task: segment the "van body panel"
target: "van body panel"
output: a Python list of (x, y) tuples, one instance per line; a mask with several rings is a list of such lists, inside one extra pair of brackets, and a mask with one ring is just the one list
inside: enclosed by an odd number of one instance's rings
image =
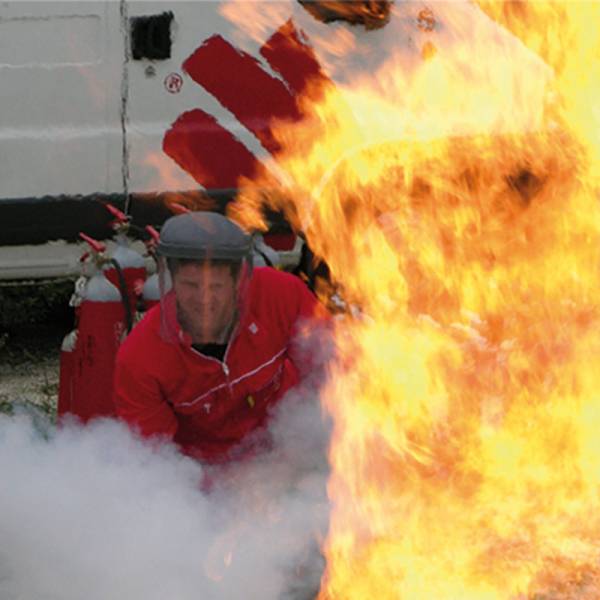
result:
[(0, 3), (0, 168), (0, 198), (22, 198), (60, 195), (123, 192), (121, 105), (121, 86), (124, 58), (124, 47), (120, 29), (121, 18), (119, 2), (31, 2), (25, 0)]
[[(9, 0), (0, 4), (0, 221), (6, 224), (0, 235), (0, 271), (5, 248), (24, 245), (23, 261), (30, 261), (22, 276), (32, 277), (38, 260), (38, 277), (48, 277), (45, 248), (50, 240), (74, 241), (79, 230), (108, 232), (109, 215), (98, 203), (111, 196), (142, 225), (148, 222), (159, 226), (169, 213), (164, 200), (206, 192), (217, 211), (233, 198), (240, 178), (264, 171), (283, 181), (290, 177), (277, 162), (277, 144), (270, 127), (272, 118), (298, 120), (296, 100), (311, 75), (331, 82), (348, 101), (346, 118), (353, 120), (358, 146), (345, 149), (340, 161), (367, 146), (421, 136), (469, 135), (481, 131), (481, 105), (502, 90), (508, 103), (517, 93), (528, 99), (533, 113), (503, 121), (498, 133), (535, 129), (535, 111), (543, 96), (545, 81), (552, 76), (547, 66), (514, 37), (471, 3), (394, 2), (388, 24), (374, 31), (340, 21), (320, 22), (296, 0), (178, 1), (113, 0), (99, 1)], [(481, 95), (447, 99), (441, 82), (427, 113), (407, 102), (404, 114), (398, 115), (399, 82), (387, 76), (393, 69), (409, 87), (429, 43), (445, 51), (444, 59), (457, 64), (477, 51), (475, 31), (489, 41), (494, 63), (470, 74), (479, 79)], [(358, 80), (377, 89), (378, 107), (368, 109), (382, 114), (380, 125), (365, 119), (351, 85)], [(132, 41), (133, 24), (159, 15), (168, 28), (157, 37), (146, 34)], [(500, 109), (491, 102), (485, 109), (489, 125), (501, 123)], [(17, 267), (0, 273), (0, 278), (19, 278)], [(147, 51), (164, 50), (163, 58), (143, 58)], [(330, 177), (336, 164), (324, 169), (324, 178)], [(291, 40), (297, 53), (290, 53), (285, 43)], [(146, 48), (132, 48), (141, 39)], [(421, 121), (416, 131), (414, 110)], [(445, 128), (442, 113), (453, 128)], [(38, 259), (31, 248), (38, 244)], [(402, 56), (393, 54), (401, 46)]]

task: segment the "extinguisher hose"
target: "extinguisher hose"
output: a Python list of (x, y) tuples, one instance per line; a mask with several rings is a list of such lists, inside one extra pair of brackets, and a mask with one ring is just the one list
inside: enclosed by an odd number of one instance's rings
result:
[(262, 257), (265, 262), (266, 266), (271, 267), (273, 267), (273, 263), (269, 258), (266, 253), (255, 247), (254, 250)]
[(126, 283), (121, 266), (117, 260), (111, 257), (110, 262), (115, 268), (117, 276), (121, 298), (125, 311), (125, 317), (127, 330), (127, 334), (131, 332), (133, 325), (133, 317), (129, 300)]

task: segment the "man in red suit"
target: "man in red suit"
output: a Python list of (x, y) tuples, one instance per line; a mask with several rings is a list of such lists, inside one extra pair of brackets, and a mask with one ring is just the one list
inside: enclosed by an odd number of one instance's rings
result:
[[(252, 450), (240, 450), (240, 444), (249, 433), (265, 430), (269, 412), (288, 390), (298, 383), (305, 368), (310, 369), (294, 342), (301, 329), (314, 317), (323, 318), (325, 313), (317, 300), (298, 277), (266, 267), (252, 268), (252, 238), (225, 216), (208, 212), (195, 212), (172, 217), (163, 225), (157, 250), (161, 283), (161, 303), (148, 312), (121, 346), (116, 360), (114, 398), (118, 415), (145, 436), (164, 436), (174, 441), (187, 453), (206, 462), (226, 462)], [(251, 437), (260, 446), (259, 435)]]

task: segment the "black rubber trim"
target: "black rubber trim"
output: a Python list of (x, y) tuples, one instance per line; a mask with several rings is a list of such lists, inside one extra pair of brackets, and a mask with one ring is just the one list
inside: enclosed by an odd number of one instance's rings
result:
[[(99, 194), (75, 196), (52, 196), (0, 199), (0, 246), (31, 245), (44, 244), (52, 240), (79, 241), (79, 231), (98, 239), (112, 238), (113, 232), (110, 225), (114, 217), (101, 205), (108, 202), (131, 215), (131, 234), (141, 238), (147, 238), (144, 227), (149, 224), (159, 229), (165, 220), (175, 213), (167, 206), (175, 202), (193, 210), (212, 210), (224, 214), (228, 203), (236, 197), (237, 189), (225, 189), (205, 191), (178, 191), (153, 194), (130, 194), (127, 203), (124, 194)], [(265, 211), (272, 233), (289, 232), (290, 228), (282, 214)]]
[(102, 201), (111, 203), (122, 210), (124, 205), (124, 195), (112, 195), (74, 196), (49, 196), (33, 198), (0, 199), (0, 245), (42, 244), (52, 240), (64, 239), (71, 242), (79, 240), (79, 232), (82, 231), (95, 238), (104, 239), (113, 235), (109, 224), (113, 218), (101, 204)]

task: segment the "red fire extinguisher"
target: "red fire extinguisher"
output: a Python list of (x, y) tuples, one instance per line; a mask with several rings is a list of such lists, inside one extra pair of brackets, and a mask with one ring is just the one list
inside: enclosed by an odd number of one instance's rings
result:
[(104, 269), (107, 264), (115, 264), (106, 255), (106, 248), (103, 244), (81, 233), (80, 237), (87, 242), (91, 249), (89, 262), (90, 272), (84, 286), (80, 291), (81, 302), (78, 308), (77, 333), (63, 343), (75, 341), (69, 357), (65, 349), (65, 370), (61, 370), (61, 380), (59, 386), (59, 418), (68, 412), (85, 422), (94, 417), (115, 415), (112, 399), (112, 383), (115, 358), (118, 348), (127, 329), (125, 320), (128, 313), (129, 303), (122, 275), (120, 275), (120, 291), (104, 275)]
[[(82, 293), (89, 278), (82, 274), (76, 281), (73, 293), (70, 300), (69, 305), (74, 308), (75, 314), (75, 328), (64, 336), (61, 346), (59, 368), (59, 387), (58, 394), (57, 413), (59, 417), (71, 411), (71, 403), (74, 391), (73, 384), (75, 364), (75, 348), (77, 340), (77, 325), (79, 318), (80, 310), (80, 306), (83, 299)], [(83, 264), (89, 253), (85, 253), (80, 259)]]
[[(156, 268), (154, 272), (147, 277), (142, 289), (142, 299), (144, 311), (148, 310), (160, 302), (160, 293), (158, 271)], [(149, 225), (145, 227), (145, 228), (150, 237), (147, 243), (148, 254), (156, 261), (155, 249), (159, 239), (159, 232), (153, 227)]]
[(111, 204), (106, 203), (105, 207), (115, 218), (112, 224), (115, 235), (116, 246), (111, 255), (112, 266), (106, 269), (105, 274), (109, 281), (119, 288), (120, 284), (119, 269), (123, 276), (129, 302), (130, 311), (133, 322), (139, 296), (146, 277), (146, 264), (143, 256), (131, 247), (127, 236), (130, 226), (130, 218)]

